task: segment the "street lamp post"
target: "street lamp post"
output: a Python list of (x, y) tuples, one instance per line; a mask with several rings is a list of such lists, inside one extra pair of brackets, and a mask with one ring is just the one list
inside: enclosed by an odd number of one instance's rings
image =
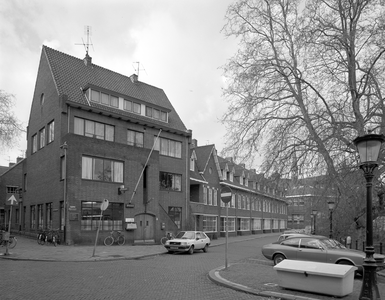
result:
[(376, 271), (377, 265), (374, 258), (373, 235), (372, 204), (372, 188), (373, 172), (378, 165), (377, 161), (382, 143), (385, 139), (384, 135), (369, 134), (361, 137), (358, 137), (353, 141), (356, 146), (359, 153), (360, 161), (360, 168), (363, 170), (366, 181), (366, 187), (367, 191), (366, 200), (366, 246), (365, 250), (366, 256), (363, 265), (364, 272), (361, 291), (359, 299), (361, 300), (368, 299), (380, 299), (380, 296), (377, 284), (377, 276)]
[(314, 209), (313, 208), (312, 212), (314, 223), (313, 230), (312, 234), (316, 234), (316, 218), (318, 211)]
[(335, 204), (334, 200), (329, 200), (328, 203), (328, 205), (330, 213), (330, 229), (329, 238), (332, 238), (333, 234), (332, 227), (333, 218), (332, 218), (334, 207), (335, 209)]

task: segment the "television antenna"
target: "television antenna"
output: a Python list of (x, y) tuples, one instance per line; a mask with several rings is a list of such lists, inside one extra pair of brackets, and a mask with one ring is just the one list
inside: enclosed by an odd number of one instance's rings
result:
[(86, 51), (86, 55), (88, 55), (89, 50), (89, 46), (91, 45), (93, 50), (94, 50), (91, 38), (90, 36), (92, 35), (92, 30), (91, 26), (84, 26), (84, 33), (86, 34), (87, 38), (87, 42), (85, 43), (82, 37), (82, 44), (74, 44), (77, 45), (83, 45)]
[[(133, 66), (134, 70), (136, 73), (139, 79), (139, 72), (140, 70), (144, 70), (146, 73), (148, 75), (143, 65), (142, 64), (143, 68), (140, 68), (140, 63), (139, 61), (137, 62), (133, 62)], [(135, 64), (137, 64), (137, 68), (135, 68)]]

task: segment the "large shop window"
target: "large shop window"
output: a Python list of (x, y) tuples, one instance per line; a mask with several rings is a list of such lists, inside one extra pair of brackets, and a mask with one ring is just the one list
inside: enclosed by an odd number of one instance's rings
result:
[(169, 156), (172, 157), (181, 158), (182, 148), (182, 143), (177, 141), (171, 140), (165, 138), (161, 138), (157, 139), (154, 136), (155, 145), (154, 149), (160, 152), (161, 155)]
[[(89, 231), (93, 230), (97, 230), (100, 223), (101, 208), (101, 202), (93, 201), (83, 201), (81, 204), (81, 230), (85, 230)], [(108, 208), (103, 212), (100, 230), (123, 230), (123, 203), (111, 203), (110, 201)]]
[(163, 189), (177, 191), (181, 191), (181, 187), (182, 175), (169, 173), (164, 172), (160, 172), (160, 188)]
[(80, 135), (86, 136), (109, 141), (114, 141), (114, 126), (109, 125), (89, 120), (82, 119), (75, 116), (74, 121), (74, 133)]
[(203, 231), (206, 232), (216, 232), (217, 230), (217, 217), (213, 216), (203, 216)]
[(82, 179), (95, 180), (99, 181), (123, 183), (123, 162), (91, 157), (83, 156), (82, 159)]
[(169, 207), (168, 216), (169, 214), (169, 216), (177, 226), (180, 230), (181, 227), (182, 219), (182, 208), (180, 207)]
[(248, 218), (242, 218), (238, 219), (239, 221), (239, 225), (238, 230), (243, 231), (249, 231), (250, 229), (250, 219)]
[[(230, 232), (234, 232), (235, 230), (235, 218), (233, 217), (229, 217), (228, 220), (228, 231)], [(221, 217), (220, 220), (220, 230), (221, 232), (225, 232), (226, 230), (226, 219), (225, 217)]]

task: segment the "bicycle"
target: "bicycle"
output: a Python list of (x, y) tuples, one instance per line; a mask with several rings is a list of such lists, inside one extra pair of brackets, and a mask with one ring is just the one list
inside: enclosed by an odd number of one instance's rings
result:
[(162, 245), (166, 245), (164, 244), (169, 240), (175, 239), (174, 238), (174, 237), (172, 233), (171, 232), (167, 232), (166, 236), (161, 238), (161, 240), (160, 241)]
[(125, 237), (124, 236), (121, 232), (122, 231), (111, 231), (110, 235), (108, 236), (104, 239), (104, 243), (106, 246), (110, 246), (114, 243), (116, 243), (121, 246), (124, 245), (125, 241)]
[(42, 231), (40, 231), (37, 237), (37, 240), (38, 244), (43, 245), (49, 242), (53, 244), (56, 248), (57, 244), (60, 244), (60, 238), (59, 229), (56, 230), (52, 230), (46, 231), (48, 230)]
[(0, 241), (0, 245), (3, 246), (7, 246), (7, 242), (8, 243), (8, 247), (9, 249), (13, 249), (16, 246), (17, 242), (17, 238), (15, 236), (11, 235), (9, 235), (9, 239), (4, 239), (2, 238), (6, 236), (4, 235), (9, 233), (5, 231), (1, 231), (0, 234), (1, 234)]

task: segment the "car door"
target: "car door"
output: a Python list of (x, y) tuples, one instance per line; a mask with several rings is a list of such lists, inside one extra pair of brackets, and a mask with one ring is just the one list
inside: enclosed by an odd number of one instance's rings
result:
[(203, 249), (205, 244), (204, 241), (204, 236), (201, 232), (197, 232), (195, 238), (195, 249)]
[(300, 238), (295, 237), (293, 238), (289, 238), (283, 241), (279, 244), (275, 250), (275, 253), (282, 253), (287, 259), (296, 260), (297, 258), (297, 254), (299, 247)]
[(300, 244), (297, 255), (297, 260), (308, 261), (327, 263), (327, 251), (322, 245), (319, 240), (311, 237), (307, 238), (301, 238)]

